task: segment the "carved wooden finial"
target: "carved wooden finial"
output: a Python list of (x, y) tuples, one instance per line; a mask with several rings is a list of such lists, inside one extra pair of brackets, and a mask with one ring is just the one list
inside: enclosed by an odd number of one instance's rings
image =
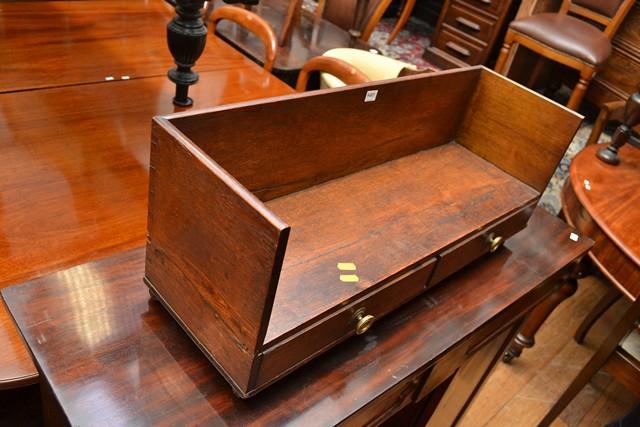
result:
[(638, 141), (638, 138), (633, 136), (633, 127), (640, 124), (640, 87), (639, 91), (633, 94), (628, 100), (625, 107), (624, 120), (617, 128), (613, 136), (610, 144), (598, 150), (597, 157), (601, 160), (609, 164), (618, 165), (620, 161), (618, 154), (619, 149), (629, 141)]

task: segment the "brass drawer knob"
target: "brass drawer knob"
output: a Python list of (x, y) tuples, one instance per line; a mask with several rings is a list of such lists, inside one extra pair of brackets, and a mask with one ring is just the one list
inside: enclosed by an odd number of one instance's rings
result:
[(360, 335), (368, 331), (372, 325), (375, 319), (375, 317), (371, 315), (366, 315), (364, 312), (364, 308), (361, 308), (355, 313), (354, 318), (356, 322), (356, 328), (355, 330), (357, 335)]
[(489, 252), (492, 253), (499, 249), (503, 242), (504, 242), (504, 238), (501, 236), (496, 236), (492, 233), (491, 233), (488, 238), (488, 243), (489, 241), (490, 247)]

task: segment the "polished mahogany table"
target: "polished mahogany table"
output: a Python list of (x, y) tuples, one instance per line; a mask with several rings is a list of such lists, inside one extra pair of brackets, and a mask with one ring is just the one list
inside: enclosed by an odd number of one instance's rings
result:
[(589, 258), (617, 289), (621, 293), (634, 302), (640, 295), (640, 220), (640, 149), (627, 145), (620, 150), (620, 165), (614, 166), (605, 163), (596, 157), (596, 151), (602, 147), (596, 144), (587, 147), (574, 158), (571, 164), (569, 178), (562, 192), (563, 213), (568, 222), (595, 241), (594, 247), (589, 251)]
[[(102, 82), (110, 76), (119, 81), (123, 76), (132, 79), (156, 76), (166, 76), (168, 69), (175, 65), (167, 47), (166, 26), (175, 13), (174, 8), (163, 0), (134, 1), (120, 0), (108, 1), (91, 0), (87, 1), (38, 1), (0, 2), (0, 70), (2, 74), (0, 81), (0, 93), (4, 92), (47, 87)], [(198, 61), (195, 69), (200, 72), (234, 68), (248, 65), (247, 59), (230, 49), (220, 49), (214, 37), (209, 37), (204, 52)]]
[(57, 416), (73, 425), (207, 424), (212, 425), (332, 425), (342, 422), (355, 425), (380, 422), (397, 413), (403, 424), (424, 423), (431, 417), (440, 425), (449, 425), (460, 417), (525, 314), (552, 291), (558, 278), (566, 272), (568, 265), (588, 251), (592, 242), (584, 237), (574, 241), (568, 238), (573, 229), (538, 207), (526, 229), (507, 241), (497, 253), (483, 258), (379, 322), (367, 334), (350, 339), (247, 401), (234, 396), (230, 387), (160, 305), (151, 299), (142, 280), (144, 272), (144, 248), (135, 249), (63, 270), (1, 292), (35, 358), (43, 379), (47, 417)]
[[(607, 164), (597, 158), (596, 153), (603, 145), (594, 144), (585, 148), (572, 160), (569, 177), (562, 191), (562, 215), (570, 225), (595, 241), (587, 259), (612, 283), (613, 287), (587, 316), (574, 335), (580, 344), (588, 331), (598, 318), (622, 295), (635, 302), (640, 293), (640, 234), (637, 229), (640, 221), (640, 150), (631, 146), (624, 146), (620, 151), (621, 164), (617, 167)], [(558, 290), (547, 300), (535, 308), (503, 356), (506, 363), (520, 356), (524, 348), (529, 348), (535, 345), (535, 335), (544, 322), (560, 303), (575, 293), (578, 285), (577, 279), (591, 273), (591, 265), (583, 262), (558, 286)]]
[[(148, 168), (151, 117), (176, 111), (171, 101), (175, 87), (165, 76), (172, 62), (165, 40), (166, 23), (173, 15), (173, 9), (161, 0), (145, 2), (113, 1), (71, 1), (0, 3), (0, 115), (0, 239), (0, 288), (88, 260), (143, 245), (146, 231)], [(196, 68), (200, 73), (200, 82), (190, 89), (197, 108), (291, 93), (291, 88), (212, 35)], [(37, 382), (37, 372), (25, 347), (4, 307), (0, 306), (0, 390)], [(114, 76), (114, 81), (105, 81), (104, 76)]]
[[(321, 55), (329, 49), (344, 47), (353, 47), (367, 50), (371, 47), (358, 39), (353, 45), (349, 32), (320, 17), (303, 9), (299, 20), (294, 21), (290, 41), (284, 46), (279, 46), (272, 71), (275, 75), (294, 86), (300, 70), (309, 59)], [(256, 37), (229, 21), (221, 21), (216, 28), (217, 35), (259, 63), (264, 63), (264, 48), (261, 41)], [(287, 11), (289, 0), (261, 0), (260, 4), (253, 7), (253, 12), (259, 15), (272, 26), (276, 35), (280, 35)], [(220, 0), (216, 0), (215, 7), (225, 4)]]
[[(615, 166), (602, 161), (595, 155), (603, 146), (596, 144), (587, 147), (575, 156), (571, 164), (569, 178), (565, 184), (562, 195), (562, 211), (567, 221), (595, 241), (588, 258), (607, 279), (611, 285), (609, 290), (587, 315), (575, 333), (575, 340), (581, 344), (591, 327), (622, 295), (633, 302), (609, 326), (607, 338), (596, 346), (595, 352), (586, 364), (549, 410), (541, 422), (540, 426), (548, 426), (576, 396), (601, 368), (609, 372), (615, 379), (637, 395), (640, 394), (640, 386), (637, 349), (634, 345), (634, 333), (628, 333), (636, 329), (640, 311), (640, 234), (638, 226), (640, 219), (640, 149), (626, 144), (619, 152), (620, 165)], [(633, 111), (633, 104), (629, 104), (628, 112)], [(588, 264), (582, 270), (589, 272)], [(612, 140), (621, 135), (616, 133)]]

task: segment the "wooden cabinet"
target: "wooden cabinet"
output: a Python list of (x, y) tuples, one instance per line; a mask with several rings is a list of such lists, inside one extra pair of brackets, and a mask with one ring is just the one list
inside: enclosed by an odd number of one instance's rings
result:
[(145, 280), (153, 295), (161, 301), (242, 397), (251, 396), (345, 339), (364, 332), (374, 322), (484, 254), (494, 251), (508, 238), (525, 227), (535, 205), (580, 123), (580, 117), (480, 66), (258, 102), (156, 118), (152, 130), (148, 235)]
[(512, 0), (446, 0), (440, 15), (432, 40), (431, 46), (425, 50), (424, 58), (430, 62), (443, 68), (449, 68), (473, 65), (485, 64), (494, 50), (494, 46), (499, 43), (505, 21), (511, 9)]
[(592, 102), (598, 105), (612, 101), (628, 99), (630, 95), (636, 91), (640, 84), (640, 3), (636, 2), (618, 30), (612, 42), (612, 53), (603, 70), (599, 72), (590, 84), (587, 98)]

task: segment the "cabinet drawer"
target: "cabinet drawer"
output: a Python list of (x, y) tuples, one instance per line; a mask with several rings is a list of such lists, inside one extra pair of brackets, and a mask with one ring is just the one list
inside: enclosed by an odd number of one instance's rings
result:
[(471, 65), (481, 64), (484, 52), (483, 48), (470, 42), (455, 34), (450, 30), (445, 28), (439, 34), (435, 43), (435, 46), (439, 49), (462, 61)]
[(420, 264), (412, 269), (348, 305), (339, 311), (321, 319), (287, 339), (265, 351), (259, 375), (258, 384), (265, 383), (283, 375), (311, 358), (350, 336), (355, 334), (358, 323), (357, 315), (372, 316), (377, 320), (423, 292), (426, 287), (436, 262), (434, 258)]
[(482, 42), (487, 43), (491, 40), (494, 31), (495, 21), (483, 18), (477, 14), (471, 13), (468, 9), (454, 3), (449, 9), (445, 17), (445, 28), (454, 28)]
[(406, 379), (389, 390), (340, 424), (340, 426), (375, 426), (379, 425), (408, 404), (412, 402), (420, 384), (422, 379), (422, 375), (417, 375)]
[[(497, 249), (503, 241), (525, 228), (529, 218), (535, 207), (534, 203), (489, 226), (462, 242), (446, 250), (439, 255), (440, 259), (438, 263), (429, 286), (433, 285), (450, 275), (469, 263), (482, 255)], [(496, 247), (491, 247), (497, 243), (501, 243)]]
[(479, 9), (496, 16), (502, 12), (504, 7), (508, 6), (509, 1), (501, 0), (455, 0), (457, 1), (453, 4), (457, 3)]

